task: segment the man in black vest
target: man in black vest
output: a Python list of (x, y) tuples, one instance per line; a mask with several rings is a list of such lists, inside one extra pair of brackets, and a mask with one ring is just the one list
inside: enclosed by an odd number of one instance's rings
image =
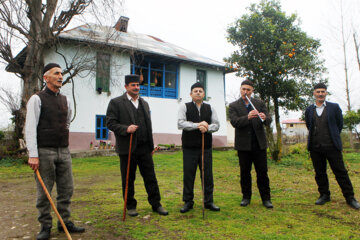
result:
[(137, 216), (138, 212), (136, 210), (137, 202), (134, 196), (134, 183), (136, 175), (136, 169), (138, 165), (143, 179), (148, 196), (148, 200), (153, 210), (161, 215), (168, 215), (168, 213), (162, 206), (160, 202), (161, 198), (157, 180), (156, 178), (152, 156), (154, 149), (149, 105), (144, 99), (139, 96), (140, 88), (138, 75), (125, 75), (125, 83), (126, 93), (119, 97), (112, 99), (108, 106), (106, 116), (107, 127), (114, 132), (116, 139), (116, 151), (119, 155), (120, 159), (120, 165), (122, 180), (122, 186), (123, 198), (125, 195), (126, 180), (128, 157), (129, 149), (130, 133), (134, 134), (132, 142), (132, 150), (129, 177), (128, 190), (127, 207), (129, 216)]
[(356, 209), (360, 209), (360, 205), (354, 197), (353, 187), (344, 164), (342, 154), (342, 144), (340, 136), (340, 133), (343, 127), (343, 119), (342, 112), (338, 104), (325, 101), (327, 93), (327, 86), (323, 83), (315, 84), (313, 94), (315, 98), (315, 104), (308, 106), (305, 112), (305, 118), (307, 127), (309, 131), (308, 140), (308, 146), (315, 171), (315, 177), (320, 195), (319, 199), (314, 203), (317, 205), (322, 205), (330, 201), (330, 195), (328, 178), (326, 170), (327, 170), (327, 159), (346, 200), (347, 204)]
[[(253, 83), (249, 80), (244, 80), (241, 84), (240, 92), (241, 98), (229, 105), (229, 114), (231, 123), (235, 130), (235, 148), (238, 152), (239, 163), (240, 167), (240, 181), (243, 197), (240, 205), (245, 207), (250, 204), (252, 192), (252, 186), (251, 173), (252, 163), (254, 163), (255, 169), (257, 176), (257, 184), (263, 204), (267, 208), (274, 208), (271, 202), (270, 193), (269, 180), (267, 172), (267, 157), (266, 152), (267, 146), (266, 137), (263, 125), (269, 125), (272, 120), (263, 101), (251, 97), (254, 90)], [(254, 109), (246, 97), (247, 95), (257, 110)]]
[(193, 208), (194, 202), (193, 203), (194, 194), (193, 190), (197, 166), (202, 170), (202, 133), (204, 133), (204, 191), (205, 199), (204, 197), (205, 208), (215, 211), (220, 211), (220, 208), (213, 203), (213, 190), (214, 186), (213, 182), (212, 163), (212, 132), (216, 132), (220, 127), (216, 112), (209, 104), (203, 103), (203, 100), (205, 93), (203, 85), (197, 82), (191, 86), (191, 93), (192, 101), (181, 106), (178, 113), (178, 129), (183, 130), (182, 135), (183, 161), (183, 180), (184, 184), (183, 191), (183, 200), (185, 204), (180, 210), (181, 214), (187, 212)]
[[(49, 63), (44, 67), (43, 76), (46, 86), (45, 90), (31, 96), (27, 104), (27, 111), (25, 129), (25, 134), (29, 155), (28, 164), (34, 171), (39, 170), (41, 176), (49, 192), (51, 192), (55, 182), (57, 187), (57, 209), (59, 213), (64, 221), (69, 232), (73, 233), (84, 232), (84, 228), (75, 226), (70, 220), (70, 205), (73, 192), (72, 161), (68, 147), (69, 143), (69, 128), (71, 117), (71, 109), (70, 104), (66, 97), (59, 93), (63, 80), (61, 67), (55, 63)], [(38, 240), (49, 239), (52, 226), (52, 218), (50, 212), (50, 204), (40, 184), (35, 176), (37, 184), (37, 201), (36, 206), (39, 212), (38, 220), (41, 224), (41, 230), (37, 237)], [(62, 226), (58, 222), (58, 231), (63, 232)]]

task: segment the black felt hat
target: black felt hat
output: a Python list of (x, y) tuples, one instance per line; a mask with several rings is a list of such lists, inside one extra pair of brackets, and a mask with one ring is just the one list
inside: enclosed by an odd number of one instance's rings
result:
[(49, 63), (44, 67), (43, 71), (43, 75), (48, 71), (51, 69), (55, 67), (61, 68), (59, 64), (53, 63)]
[(199, 82), (194, 83), (191, 87), (191, 91), (195, 88), (202, 88), (204, 91), (204, 86)]
[(125, 78), (125, 84), (127, 85), (132, 82), (140, 82), (140, 78), (139, 75), (133, 74), (129, 75), (126, 75)]

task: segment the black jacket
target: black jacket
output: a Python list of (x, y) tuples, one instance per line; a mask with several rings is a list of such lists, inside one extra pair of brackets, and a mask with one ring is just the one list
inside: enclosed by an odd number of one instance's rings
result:
[[(122, 96), (112, 99), (109, 104), (107, 109), (106, 118), (106, 124), (109, 129), (114, 132), (116, 139), (116, 152), (121, 155), (125, 155), (128, 154), (129, 148), (130, 134), (126, 132), (129, 125), (135, 124), (135, 118), (132, 108), (131, 103), (127, 97), (126, 92)], [(139, 96), (140, 105), (140, 101), (144, 109), (144, 113), (146, 120), (147, 127), (149, 138), (149, 143), (152, 151), (154, 148), (152, 133), (152, 128), (151, 124), (150, 111), (148, 103), (143, 99)], [(132, 144), (132, 152), (136, 151), (137, 140), (136, 137), (136, 132), (134, 133)]]
[[(340, 151), (342, 150), (342, 144), (340, 136), (343, 126), (343, 118), (342, 111), (338, 104), (337, 103), (327, 102), (326, 100), (326, 109), (328, 125), (332, 141), (336, 148)], [(309, 106), (308, 106), (305, 112), (305, 117), (306, 125), (309, 131), (308, 140), (308, 150), (311, 150), (311, 138), (313, 127), (313, 122), (312, 120), (315, 109), (315, 105), (311, 105)]]
[(251, 123), (253, 127), (258, 141), (260, 149), (263, 150), (267, 148), (266, 136), (264, 129), (263, 124), (270, 125), (272, 120), (268, 113), (267, 109), (265, 105), (262, 100), (251, 98), (251, 101), (259, 112), (263, 112), (266, 116), (266, 120), (263, 122), (258, 118), (254, 118), (248, 121), (248, 111), (241, 98), (236, 101), (231, 103), (229, 106), (229, 111), (230, 121), (232, 125), (235, 129), (235, 144), (234, 149), (241, 151), (251, 151)]

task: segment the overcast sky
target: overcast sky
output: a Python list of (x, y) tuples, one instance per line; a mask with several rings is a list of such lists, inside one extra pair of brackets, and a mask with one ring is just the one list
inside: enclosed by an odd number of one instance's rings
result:
[[(215, 60), (222, 61), (223, 57), (228, 57), (235, 48), (225, 40), (227, 26), (247, 12), (246, 8), (252, 3), (256, 3), (260, 1), (250, 0), (224, 0), (220, 1), (208, 0), (184, 0), (180, 1), (158, 0), (124, 0), (122, 9), (117, 13), (130, 18), (128, 30), (155, 36), (163, 40), (177, 45)], [(322, 56), (326, 61), (326, 67), (328, 68), (329, 90), (332, 94), (328, 99), (339, 103), (344, 111), (346, 110), (346, 98), (345, 100), (343, 53), (341, 49), (340, 26), (340, 0), (281, 0), (282, 9), (288, 15), (295, 12), (301, 20), (301, 28), (309, 35), (321, 41), (323, 51)], [(344, 0), (345, 26), (348, 39), (349, 69), (352, 109), (360, 109), (360, 100), (358, 96), (360, 88), (360, 72), (355, 60), (354, 47), (350, 31), (354, 28), (360, 33), (360, 0)], [(226, 89), (230, 103), (238, 91), (241, 79), (230, 74), (226, 75)], [(1, 79), (0, 86), (15, 90), (19, 88), (17, 79), (1, 72), (4, 66), (2, 66), (0, 72)], [(0, 128), (7, 125), (10, 115), (3, 106), (0, 106)], [(294, 113), (289, 116), (283, 116), (283, 119), (299, 117), (299, 113)]]

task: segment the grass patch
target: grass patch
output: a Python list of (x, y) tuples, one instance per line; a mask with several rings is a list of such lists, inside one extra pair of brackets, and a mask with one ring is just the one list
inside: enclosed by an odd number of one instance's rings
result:
[[(200, 175), (198, 170), (195, 185), (195, 204), (193, 210), (185, 214), (181, 214), (179, 210), (182, 205), (182, 152), (154, 154), (154, 162), (162, 199), (162, 204), (170, 212), (169, 216), (161, 216), (152, 212), (151, 207), (147, 201), (147, 197), (142, 178), (138, 172), (135, 186), (139, 217), (127, 217), (126, 223), (121, 221), (123, 204), (121, 193), (121, 183), (119, 161), (118, 157), (104, 157), (73, 159), (73, 169), (76, 189), (73, 199), (73, 217), (84, 222), (88, 221), (93, 230), (90, 239), (359, 239), (360, 233), (360, 213), (347, 206), (333, 174), (328, 170), (332, 198), (331, 202), (323, 206), (315, 206), (314, 203), (318, 196), (312, 165), (307, 153), (302, 152), (285, 156), (280, 163), (269, 162), (269, 174), (272, 200), (275, 207), (272, 211), (263, 207), (256, 185), (256, 173), (252, 170), (253, 180), (253, 194), (251, 204), (246, 208), (240, 207), (241, 195), (239, 180), (240, 173), (236, 151), (213, 151), (214, 191), (214, 202), (221, 207), (221, 212), (206, 211), (204, 220), (202, 219)], [(356, 192), (360, 184), (360, 153), (345, 153), (344, 158), (345, 162), (350, 169), (349, 173)], [(0, 178), (12, 179), (21, 176), (33, 176), (26, 165), (20, 166), (0, 167)]]

